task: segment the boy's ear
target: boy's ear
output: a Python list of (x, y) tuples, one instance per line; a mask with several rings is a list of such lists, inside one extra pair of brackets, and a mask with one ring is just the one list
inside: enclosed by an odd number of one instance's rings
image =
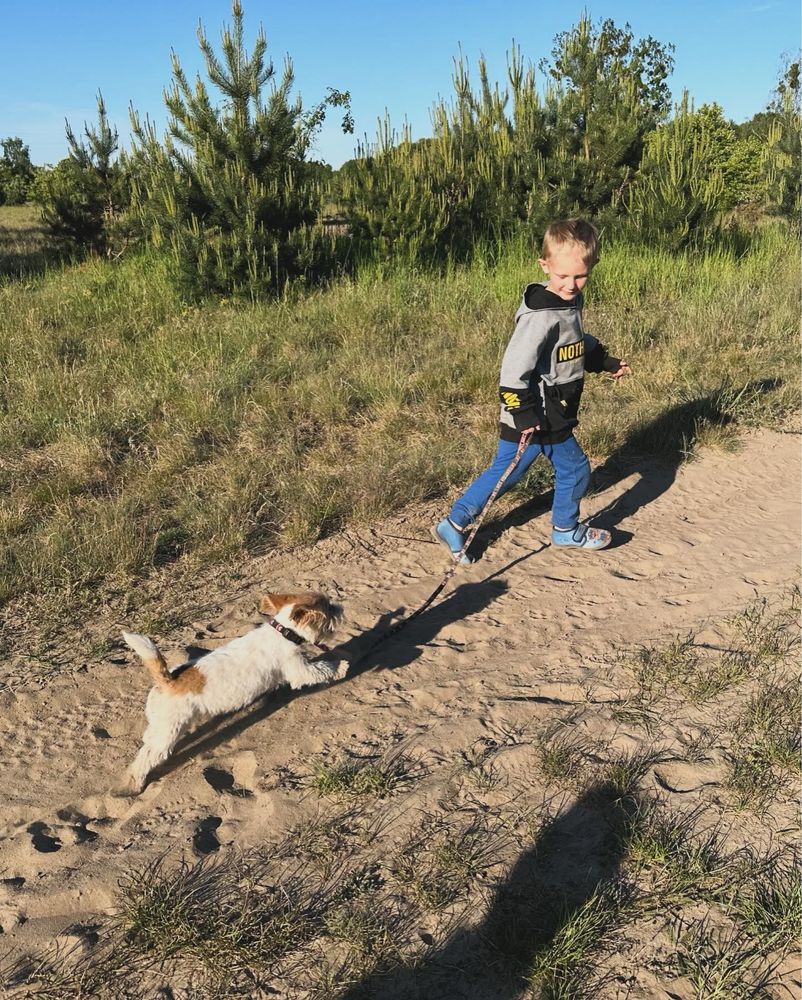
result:
[(540, 258), (537, 262), (540, 268), (547, 274), (549, 273), (549, 268), (547, 260)]

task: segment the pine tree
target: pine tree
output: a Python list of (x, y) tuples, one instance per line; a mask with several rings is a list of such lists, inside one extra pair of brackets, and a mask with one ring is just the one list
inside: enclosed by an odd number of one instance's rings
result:
[(673, 65), (672, 48), (649, 38), (636, 42), (628, 26), (621, 30), (607, 19), (596, 29), (585, 15), (575, 28), (556, 37), (551, 62), (542, 62), (549, 83), (539, 92), (533, 67), (525, 64), (520, 49), (513, 43), (506, 87), (490, 83), (484, 59), (479, 62), (478, 87), (473, 83), (463, 57), (456, 61), (452, 102), (438, 101), (433, 110), (434, 137), (413, 143), (407, 129), (397, 136), (388, 121), (383, 122), (376, 143), (360, 147), (359, 155), (341, 174), (341, 198), (358, 246), (381, 257), (405, 254), (424, 261), (467, 257), (477, 243), (495, 243), (522, 229), (538, 238), (552, 218), (581, 214), (603, 219), (621, 214), (627, 188), (639, 165), (646, 136), (665, 116), (668, 108), (667, 77)]
[(689, 245), (701, 245), (714, 235), (727, 200), (722, 161), (716, 142), (717, 134), (709, 115), (695, 113), (686, 91), (671, 120), (648, 136), (639, 174), (629, 193), (628, 202), (629, 220), (636, 234), (645, 241), (661, 244), (674, 251)]
[(172, 56), (173, 83), (164, 96), (170, 119), (163, 144), (150, 121), (143, 122), (132, 110), (135, 209), (149, 242), (169, 250), (180, 282), (189, 294), (245, 292), (254, 295), (280, 288), (289, 277), (324, 268), (331, 246), (315, 228), (322, 191), (305, 159), (312, 136), (322, 123), (327, 106), (345, 107), (344, 128), (351, 127), (347, 94), (332, 90), (319, 105), (305, 112), (300, 97), (290, 98), (294, 80), (291, 63), (287, 59), (280, 82), (266, 57), (267, 41), (261, 27), (250, 57), (244, 47), (243, 9), (238, 0), (232, 3), (233, 26), (223, 29), (219, 58), (200, 26), (197, 33), (209, 81), (222, 97), (221, 104), (214, 103), (205, 83), (199, 78), (191, 85), (175, 52)]
[(34, 185), (34, 193), (43, 210), (43, 219), (57, 248), (72, 254), (90, 252), (111, 256), (121, 252), (126, 240), (121, 217), (130, 202), (128, 177), (123, 163), (118, 156), (118, 132), (110, 125), (103, 97), (99, 91), (97, 98), (98, 118), (96, 127), (84, 123), (84, 138), (78, 140), (68, 121), (65, 128), (70, 155), (51, 170), (41, 172)]
[(594, 26), (587, 14), (583, 14), (576, 26), (556, 37), (551, 59), (542, 61), (541, 68), (552, 78), (554, 89), (550, 103), (554, 131), (552, 144), (555, 170), (550, 182), (563, 188), (564, 205), (558, 214), (614, 215), (622, 208), (627, 185), (639, 167), (646, 137), (665, 117), (671, 105), (667, 79), (673, 67), (673, 46), (660, 43), (651, 37), (636, 41), (628, 24), (619, 29), (609, 18)]
[(508, 87), (490, 85), (485, 60), (479, 60), (479, 86), (475, 89), (463, 57), (455, 61), (453, 102), (438, 101), (432, 112), (434, 137), (413, 142), (406, 127), (399, 138), (385, 119), (375, 144), (360, 146), (358, 157), (341, 172), (341, 196), (356, 244), (365, 252), (384, 258), (403, 256), (427, 262), (467, 258), (477, 244), (498, 243), (543, 211), (543, 153), (546, 147), (544, 110), (536, 88), (532, 66), (525, 68), (520, 50), (514, 45), (508, 64)]

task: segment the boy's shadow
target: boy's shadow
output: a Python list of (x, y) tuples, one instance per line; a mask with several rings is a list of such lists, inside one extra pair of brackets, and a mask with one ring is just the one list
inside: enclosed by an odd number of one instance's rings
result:
[[(664, 412), (654, 420), (634, 429), (621, 447), (617, 449), (593, 472), (592, 491), (598, 494), (610, 489), (634, 473), (639, 473), (639, 480), (589, 519), (594, 526), (610, 530), (615, 529), (619, 523), (654, 501), (669, 489), (675, 481), (678, 468), (687, 457), (692, 442), (702, 426), (727, 426), (737, 421), (729, 409), (744, 398), (753, 398), (782, 385), (781, 379), (764, 379), (750, 382), (740, 390), (734, 400), (732, 387), (725, 386), (707, 396), (681, 403)], [(530, 498), (479, 532), (477, 551), (481, 552), (509, 528), (520, 526), (552, 507), (553, 491)], [(631, 533), (613, 530), (613, 547), (630, 539)]]
[(520, 995), (537, 956), (546, 950), (574, 916), (597, 892), (614, 902), (617, 894), (626, 896), (626, 885), (617, 878), (638, 804), (637, 795), (601, 783), (586, 790), (570, 808), (543, 827), (529, 848), (518, 858), (506, 878), (495, 887), (487, 913), (480, 923), (458, 930), (411, 967), (372, 973), (341, 995), (341, 1000), (428, 1000), (432, 998), (470, 1000), (513, 1000)]

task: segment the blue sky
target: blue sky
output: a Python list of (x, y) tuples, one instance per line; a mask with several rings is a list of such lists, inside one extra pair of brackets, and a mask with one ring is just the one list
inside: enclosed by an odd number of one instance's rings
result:
[[(800, 44), (799, 0), (608, 0), (594, 4), (569, 0), (550, 4), (519, 0), (391, 0), (313, 0), (279, 3), (274, 0), (243, 0), (249, 50), (260, 22), (265, 26), (269, 53), (279, 71), (287, 54), (293, 59), (297, 88), (308, 105), (320, 100), (329, 86), (351, 91), (357, 135), (343, 136), (332, 120), (319, 135), (316, 154), (336, 167), (353, 154), (356, 137), (375, 136), (377, 120), (387, 111), (397, 128), (407, 118), (416, 138), (430, 134), (429, 110), (437, 95), (450, 96), (453, 58), (461, 48), (472, 65), (484, 53), (494, 79), (504, 80), (506, 55), (513, 38), (534, 64), (550, 53), (554, 36), (574, 25), (585, 8), (594, 20), (611, 17), (620, 27), (629, 22), (637, 39), (648, 35), (676, 46), (672, 91), (677, 98), (686, 87), (697, 104), (716, 100), (734, 121), (744, 121), (767, 104), (785, 54), (794, 55)], [(66, 155), (64, 119), (77, 131), (96, 118), (95, 95), (100, 88), (123, 143), (128, 142), (128, 104), (163, 127), (166, 119), (161, 91), (171, 81), (170, 52), (174, 48), (189, 75), (202, 67), (195, 34), (199, 20), (214, 43), (224, 22), (230, 21), (230, 0), (137, 0), (132, 4), (103, 0), (30, 0), (26, 3), (2, 0), (3, 57), (0, 61), (0, 138), (19, 135), (29, 146), (34, 163), (55, 162)]]

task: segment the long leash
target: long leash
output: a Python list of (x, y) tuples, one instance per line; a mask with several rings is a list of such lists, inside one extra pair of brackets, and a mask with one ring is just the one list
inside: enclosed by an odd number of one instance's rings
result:
[(518, 465), (529, 443), (534, 429), (529, 429), (522, 432), (515, 456), (502, 474), (474, 523), (460, 551), (452, 555), (452, 563), (439, 584), (425, 601), (412, 613), (396, 622), (389, 630), (375, 640), (356, 660), (351, 663), (352, 668), (363, 661), (380, 645), (399, 632), (420, 615), (437, 599), (454, 575), (460, 564), (462, 558), (471, 544), (486, 515), (506, 481)]

